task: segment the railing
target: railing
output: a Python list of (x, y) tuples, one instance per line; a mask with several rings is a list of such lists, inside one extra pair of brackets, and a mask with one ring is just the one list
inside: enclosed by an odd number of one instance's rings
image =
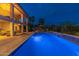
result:
[[(11, 21), (9, 16), (4, 16), (0, 15), (0, 19), (3, 20), (1, 19), (12, 22), (12, 19)], [(13, 20), (14, 24), (15, 23), (26, 25), (26, 24), (21, 22), (18, 20)]]
[(4, 16), (0, 15), (0, 19), (1, 19), (5, 20), (10, 21), (10, 17), (8, 16)]

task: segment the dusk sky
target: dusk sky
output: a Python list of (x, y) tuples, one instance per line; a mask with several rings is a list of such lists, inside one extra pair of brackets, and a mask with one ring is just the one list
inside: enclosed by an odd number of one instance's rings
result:
[(30, 3), (24, 3), (19, 5), (31, 16), (35, 16), (36, 20), (35, 18), (36, 22), (35, 22), (37, 25), (39, 18), (43, 17), (43, 19), (44, 17), (46, 21), (44, 22), (48, 25), (53, 24), (57, 24), (61, 23), (65, 21), (69, 21), (73, 22), (77, 24), (79, 23), (79, 4), (56, 4), (50, 3), (52, 4), (44, 3), (36, 3), (38, 4)]

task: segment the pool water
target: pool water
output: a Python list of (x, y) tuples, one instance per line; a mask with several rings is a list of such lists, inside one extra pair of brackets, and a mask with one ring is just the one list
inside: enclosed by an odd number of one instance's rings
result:
[(22, 45), (9, 55), (14, 56), (78, 56), (79, 54), (79, 46), (62, 38), (58, 37), (55, 35), (51, 33), (40, 32), (38, 33), (34, 33), (31, 37), (30, 36), (26, 42), (25, 41), (23, 45)]

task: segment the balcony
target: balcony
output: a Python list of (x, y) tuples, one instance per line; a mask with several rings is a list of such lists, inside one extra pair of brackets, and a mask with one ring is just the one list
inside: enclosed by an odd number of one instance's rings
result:
[(10, 21), (10, 17), (8, 16), (4, 16), (0, 15), (0, 19), (7, 20), (5, 21)]

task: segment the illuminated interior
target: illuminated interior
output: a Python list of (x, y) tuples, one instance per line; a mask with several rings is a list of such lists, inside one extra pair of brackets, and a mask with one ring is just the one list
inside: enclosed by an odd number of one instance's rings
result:
[(15, 20), (20, 20), (21, 16), (21, 14), (18, 10), (18, 9), (14, 7), (14, 16)]
[[(6, 3), (6, 4), (1, 3), (0, 6), (0, 12), (1, 10), (0, 15), (5, 16), (10, 16), (10, 4)], [(15, 18), (16, 20), (20, 19), (21, 15), (20, 17), (21, 13), (14, 7), (14, 12)]]
[(0, 35), (9, 35), (10, 33), (10, 29), (8, 28), (10, 28), (9, 24), (10, 26), (10, 22), (2, 20), (0, 20)]
[[(9, 36), (13, 29), (12, 28), (12, 22), (5, 20), (3, 18), (1, 19), (0, 20), (0, 38), (3, 34), (3, 36), (8, 35)], [(14, 32), (18, 32), (16, 33), (21, 32), (20, 24), (21, 25), (19, 22), (21, 22), (21, 14), (22, 14), (15, 6), (14, 9), (14, 21), (15, 19), (14, 26)], [(8, 17), (10, 21), (10, 3), (0, 3), (0, 17), (2, 17), (2, 16), (6, 18)], [(18, 23), (17, 24), (17, 22), (18, 22)]]

